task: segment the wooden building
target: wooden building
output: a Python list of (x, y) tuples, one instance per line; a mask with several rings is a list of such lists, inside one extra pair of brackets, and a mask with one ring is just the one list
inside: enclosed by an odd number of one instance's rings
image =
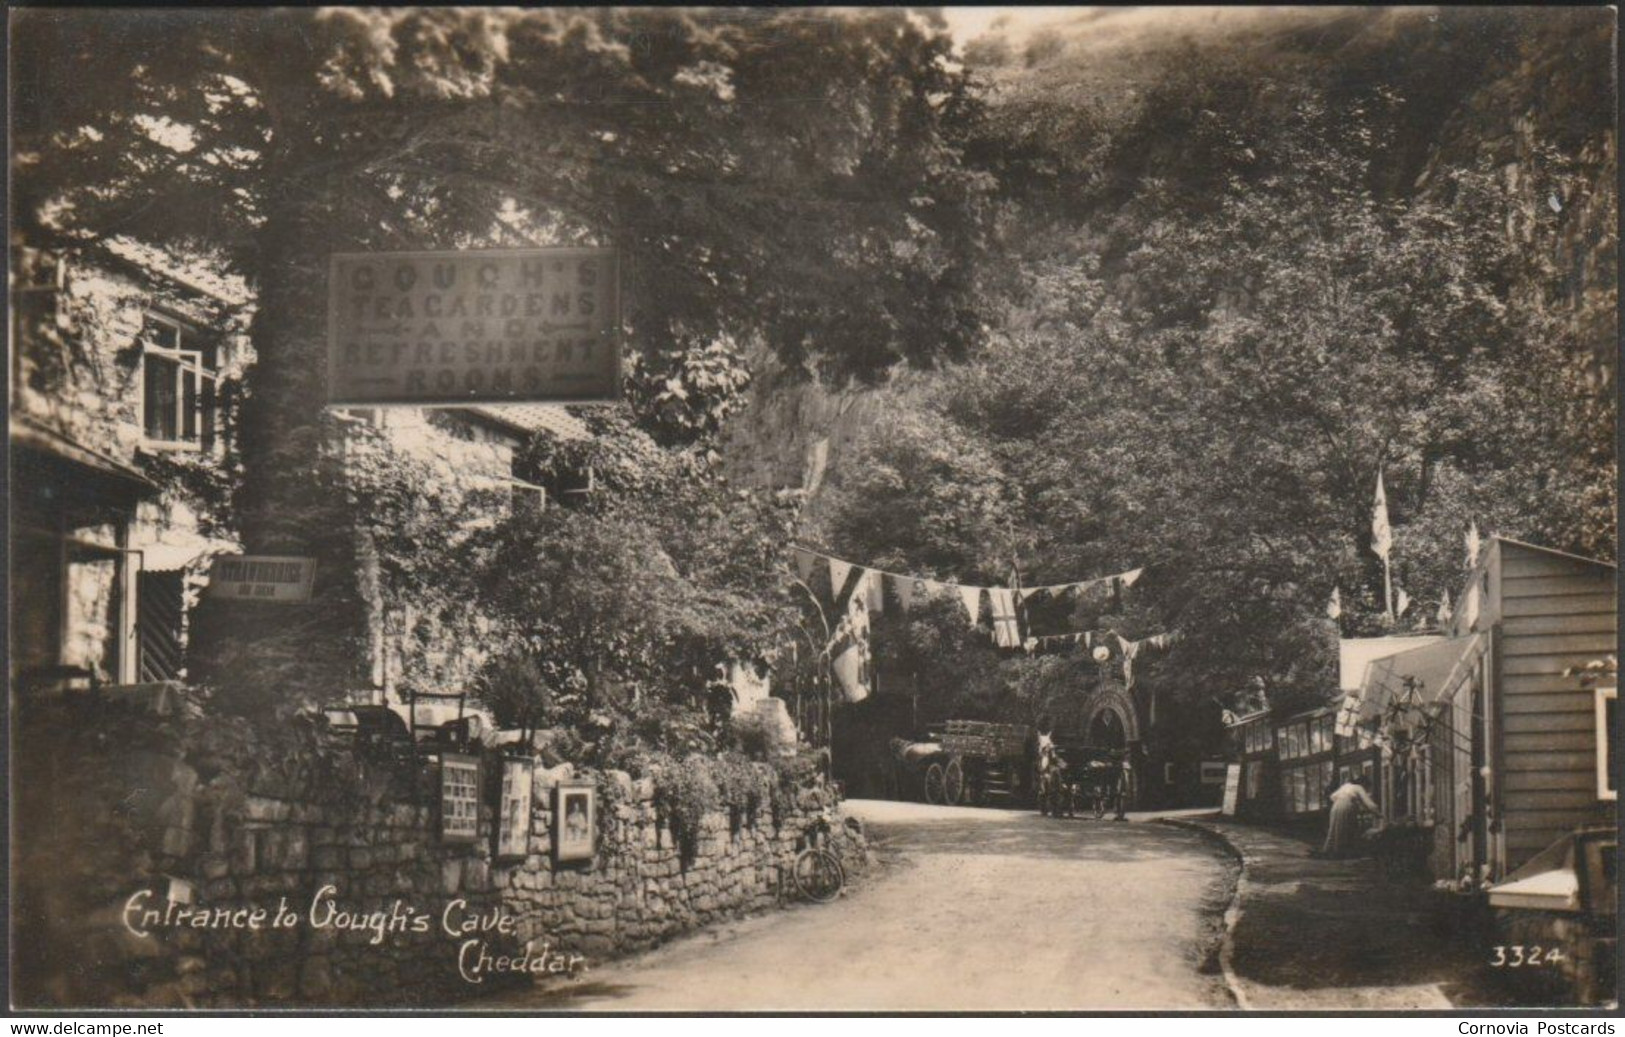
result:
[(1436, 876), (1498, 881), (1577, 829), (1614, 818), (1615, 802), (1606, 778), (1608, 688), (1589, 686), (1579, 671), (1616, 651), (1617, 605), (1615, 565), (1502, 538), (1492, 538), (1469, 575), (1443, 640), (1370, 662), (1357, 701), (1359, 737), (1371, 739), (1383, 755), (1386, 776), (1385, 811), (1403, 813), (1432, 828), (1431, 868)]

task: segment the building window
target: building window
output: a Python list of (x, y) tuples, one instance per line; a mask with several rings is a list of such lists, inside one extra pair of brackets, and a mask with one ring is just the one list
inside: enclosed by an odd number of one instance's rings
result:
[(1332, 717), (1327, 716), (1313, 720), (1310, 725), (1310, 753), (1315, 754), (1331, 751), (1332, 747)]
[(1617, 800), (1617, 788), (1614, 781), (1617, 762), (1612, 746), (1610, 735), (1616, 720), (1617, 686), (1611, 687), (1600, 687), (1596, 689), (1596, 722), (1598, 798), (1602, 800)]
[(159, 314), (148, 313), (142, 333), (142, 421), (144, 438), (148, 446), (209, 451), (214, 450), (219, 383), (218, 350), (211, 344), (201, 344), (192, 330)]

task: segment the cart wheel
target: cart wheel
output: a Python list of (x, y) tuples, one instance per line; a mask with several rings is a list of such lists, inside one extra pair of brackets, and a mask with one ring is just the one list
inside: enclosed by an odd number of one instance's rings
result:
[(948, 805), (963, 805), (967, 803), (964, 768), (960, 759), (956, 756), (947, 765), (944, 775), (944, 786), (945, 800)]
[(924, 780), (924, 796), (926, 803), (934, 805), (942, 805), (945, 800), (945, 779), (943, 767), (940, 763), (933, 763), (926, 769)]

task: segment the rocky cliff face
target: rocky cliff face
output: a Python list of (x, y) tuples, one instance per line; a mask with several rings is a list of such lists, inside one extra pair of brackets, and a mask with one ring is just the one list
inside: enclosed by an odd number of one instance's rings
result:
[[(1256, 115), (1300, 87), (1319, 89), (1331, 104), (1347, 103), (1377, 85), (1400, 97), (1392, 116), (1393, 161), (1378, 171), (1374, 190), (1397, 197), (1443, 196), (1451, 168), (1494, 168), (1521, 201), (1505, 230), (1565, 288), (1553, 294), (1544, 285), (1514, 285), (1514, 291), (1547, 294), (1544, 304), (1567, 311), (1577, 338), (1595, 351), (1592, 392), (1612, 393), (1617, 285), (1617, 143), (1615, 137), (1614, 12), (1603, 10), (1325, 9), (1089, 12), (1000, 46), (971, 47), (967, 53), (985, 85), (995, 156), (1023, 155), (1025, 174), (1047, 185), (1027, 203), (1048, 205), (1086, 237), (1112, 225), (1117, 205), (1148, 176), (1197, 186), (1214, 171), (1186, 134), (1141, 122), (1148, 93), (1170, 83), (1190, 85), (1223, 120), (1267, 134), (1270, 120)], [(734, 477), (749, 485), (810, 488), (812, 507), (896, 392), (918, 392), (933, 380), (929, 373), (911, 373), (899, 387), (834, 389), (793, 379), (786, 371), (760, 366), (748, 406), (727, 428), (725, 455)], [(1194, 76), (1228, 77), (1225, 86), (1209, 91)]]
[(851, 458), (886, 407), (929, 383), (930, 373), (896, 370), (887, 385), (876, 387), (853, 385), (836, 389), (813, 379), (801, 379), (765, 356), (752, 358), (755, 378), (748, 392), (748, 404), (723, 427), (722, 452), (730, 478), (741, 485), (762, 488), (804, 490), (808, 496), (807, 515), (816, 515), (830, 480)]

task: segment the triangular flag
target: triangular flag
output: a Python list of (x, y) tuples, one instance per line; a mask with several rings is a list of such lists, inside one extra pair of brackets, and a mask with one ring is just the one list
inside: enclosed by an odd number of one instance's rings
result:
[(980, 600), (983, 588), (978, 587), (956, 586), (955, 589), (968, 615), (970, 623), (974, 625), (980, 622)]
[(817, 558), (813, 552), (798, 548), (792, 548), (792, 557), (798, 577), (804, 582), (809, 580)]
[(831, 582), (831, 593), (834, 598), (839, 599), (845, 589), (850, 572), (853, 567), (852, 563), (833, 558), (827, 558)]
[(1474, 568), (1477, 564), (1481, 546), (1480, 535), (1474, 520), (1465, 536), (1465, 542), (1467, 557), (1466, 562), (1468, 568)]
[(1125, 573), (1121, 577), (1123, 586), (1130, 587), (1139, 580), (1144, 570), (1143, 568), (1137, 568)]
[(1326, 615), (1331, 619), (1335, 620), (1341, 617), (1342, 612), (1342, 608), (1339, 588), (1335, 587), (1326, 608)]
[(1468, 632), (1472, 631), (1478, 617), (1480, 603), (1479, 598), (1479, 581), (1475, 579), (1469, 584), (1463, 604), (1463, 625)]
[(885, 580), (900, 608), (905, 613), (911, 610), (915, 602), (916, 597), (924, 591), (923, 581), (919, 581), (909, 577), (886, 574)]
[(1372, 536), (1371, 548), (1380, 558), (1388, 559), (1392, 544), (1392, 532), (1390, 524), (1382, 473), (1379, 469), (1371, 526)]

